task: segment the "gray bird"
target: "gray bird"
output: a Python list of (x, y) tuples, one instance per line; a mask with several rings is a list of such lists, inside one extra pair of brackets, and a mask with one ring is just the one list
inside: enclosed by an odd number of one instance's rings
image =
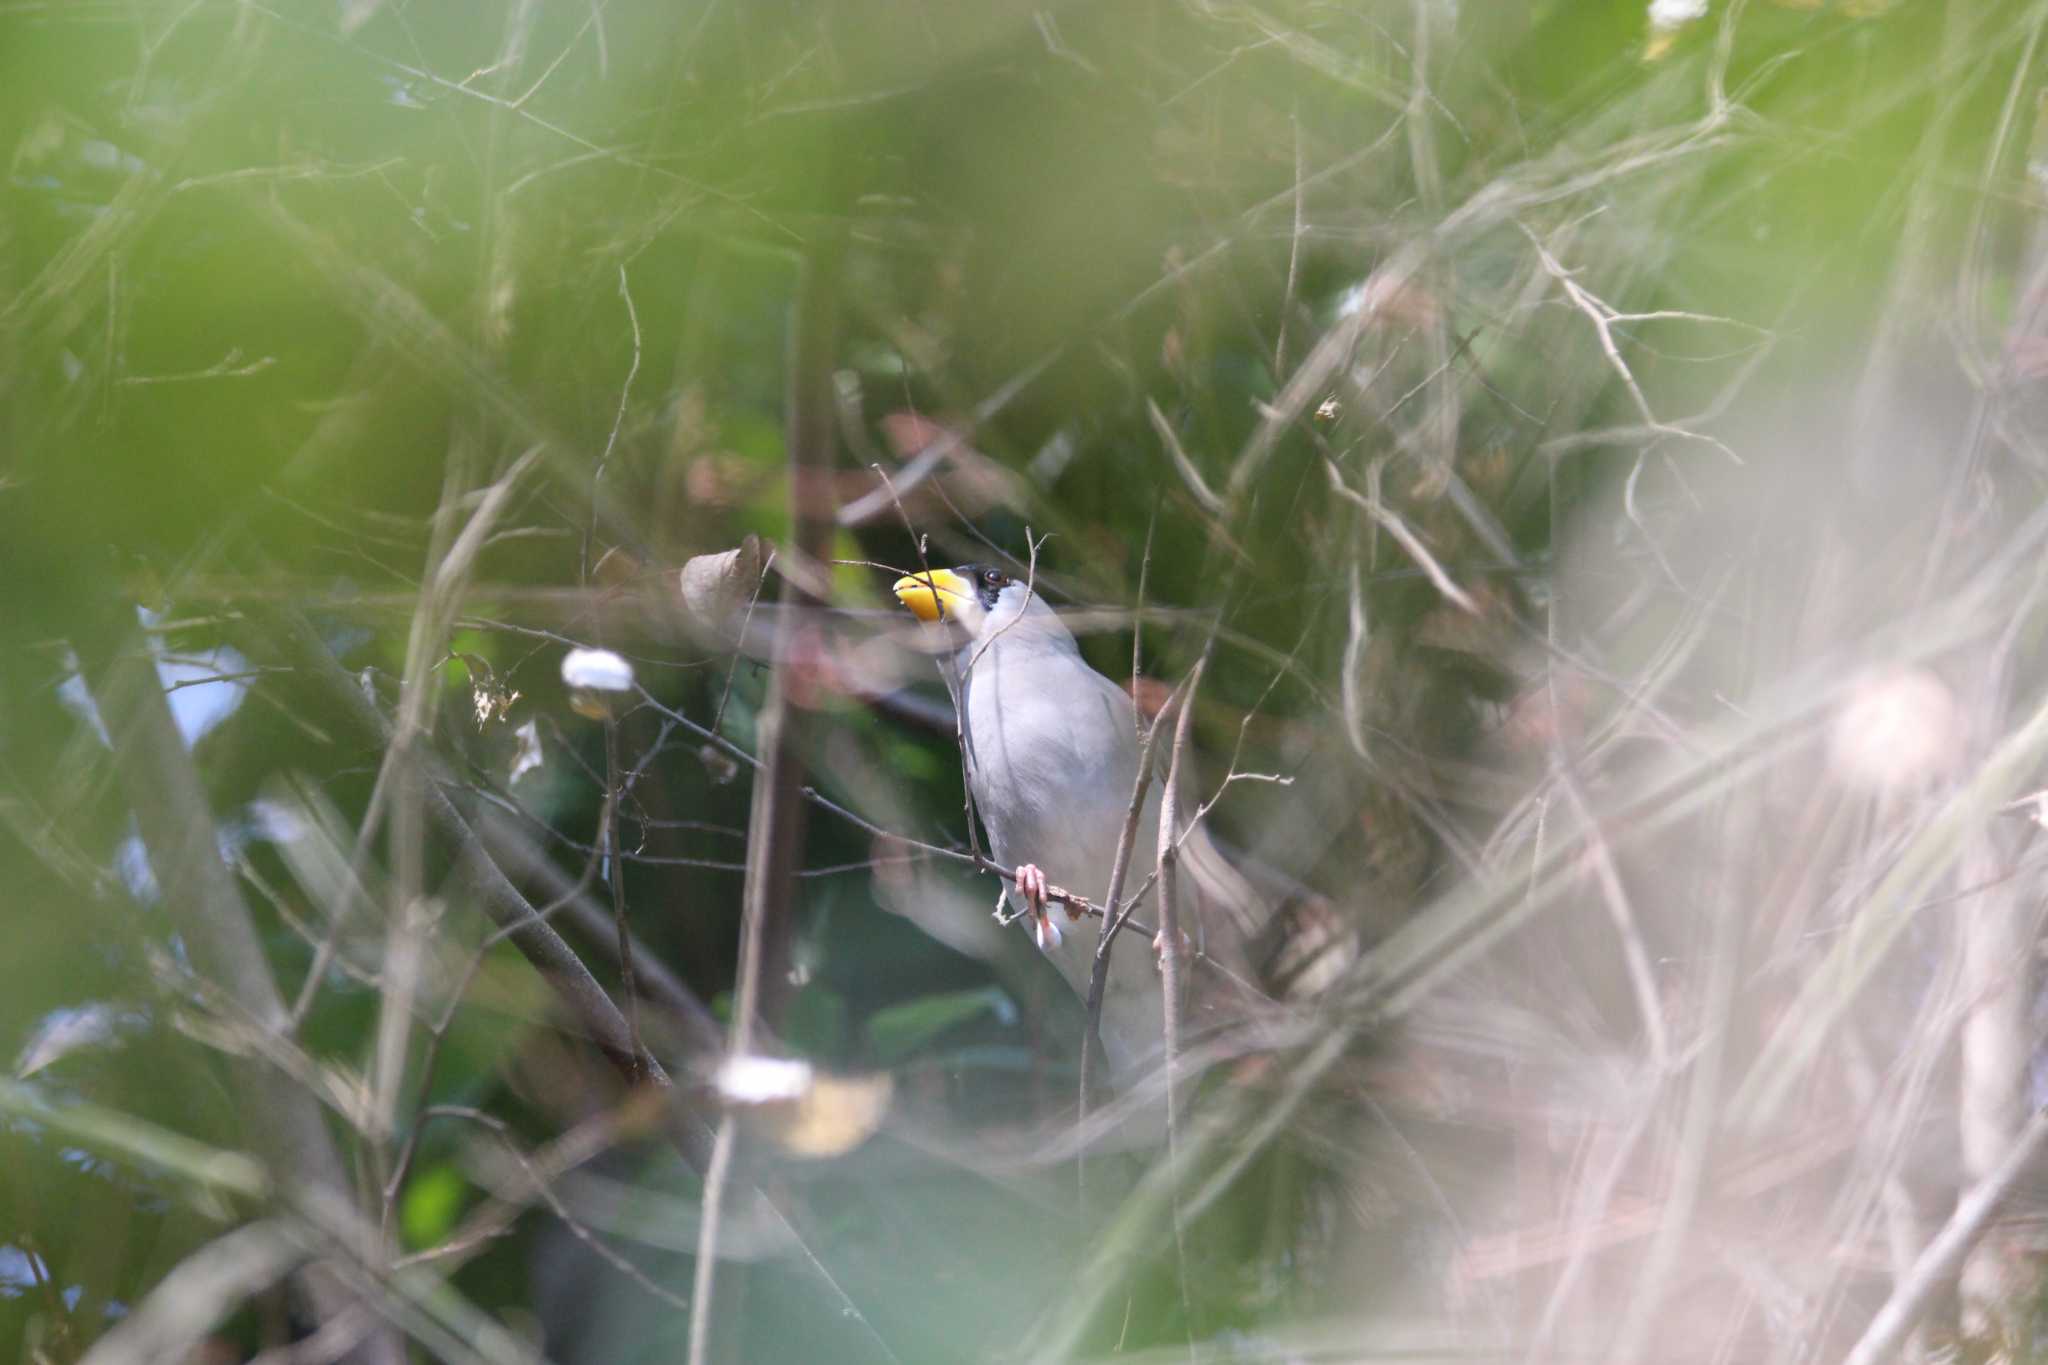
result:
[[(996, 861), (1015, 870), (1015, 881), (1003, 894), (1071, 988), (1086, 999), (1098, 932), (1063, 930), (1044, 897), (1052, 885), (1102, 903), (1135, 782), (1140, 749), (1136, 709), (1128, 693), (1088, 664), (1060, 616), (1022, 580), (988, 565), (972, 564), (905, 576), (892, 585), (895, 596), (919, 618), (947, 632), (940, 665), (960, 707), (969, 786)], [(1179, 920), (1202, 960), (1203, 998), (1230, 993), (1249, 978), (1246, 946), (1263, 917), (1259, 896), (1197, 824), (1179, 846)], [(1143, 935), (1125, 932), (1113, 947), (1099, 1030), (1114, 1084), (1125, 1085), (1160, 1053), (1163, 1035), (1162, 988), (1153, 945)], [(1125, 895), (1139, 887), (1155, 865), (1161, 783), (1153, 782), (1138, 824)], [(1163, 771), (1166, 744), (1154, 748)]]

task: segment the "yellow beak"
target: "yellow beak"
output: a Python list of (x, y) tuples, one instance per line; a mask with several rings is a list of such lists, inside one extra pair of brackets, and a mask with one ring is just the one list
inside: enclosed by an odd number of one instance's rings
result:
[(963, 602), (972, 600), (971, 586), (955, 572), (944, 569), (933, 569), (928, 574), (922, 572), (900, 578), (891, 587), (900, 602), (922, 621), (930, 623), (940, 620), (944, 614), (947, 598)]

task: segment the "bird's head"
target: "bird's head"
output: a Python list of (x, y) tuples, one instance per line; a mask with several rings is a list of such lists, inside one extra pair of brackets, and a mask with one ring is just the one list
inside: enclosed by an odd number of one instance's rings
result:
[(917, 618), (927, 623), (945, 622), (975, 640), (999, 628), (1025, 610), (1030, 594), (1027, 583), (994, 566), (971, 564), (948, 569), (922, 571), (899, 578), (891, 587), (895, 595)]

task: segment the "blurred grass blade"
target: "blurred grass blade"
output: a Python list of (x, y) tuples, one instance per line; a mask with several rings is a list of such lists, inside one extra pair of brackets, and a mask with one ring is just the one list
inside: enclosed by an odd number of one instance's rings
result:
[(89, 1102), (51, 1103), (36, 1086), (0, 1077), (0, 1111), (54, 1129), (109, 1157), (132, 1159), (206, 1189), (256, 1198), (266, 1197), (270, 1183), (261, 1165), (249, 1155), (209, 1147), (146, 1121)]
[(1739, 1128), (1755, 1128), (1769, 1123), (1817, 1056), (1831, 1031), (1920, 909), (1937, 881), (1954, 865), (1968, 839), (2035, 776), (2048, 746), (2048, 700), (2044, 700), (2027, 722), (2000, 745), (1968, 784), (1951, 796), (1928, 826), (1908, 845), (1895, 866), (1843, 929), (1842, 937), (1807, 980), (1781, 1026), (1770, 1038), (1730, 1103), (1729, 1122)]

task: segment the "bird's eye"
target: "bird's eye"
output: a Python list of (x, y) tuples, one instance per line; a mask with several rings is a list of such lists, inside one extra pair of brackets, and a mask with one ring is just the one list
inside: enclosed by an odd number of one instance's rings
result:
[(985, 582), (992, 586), (1000, 585), (1005, 581), (1004, 576), (1000, 571), (993, 569), (987, 569), (983, 575)]

